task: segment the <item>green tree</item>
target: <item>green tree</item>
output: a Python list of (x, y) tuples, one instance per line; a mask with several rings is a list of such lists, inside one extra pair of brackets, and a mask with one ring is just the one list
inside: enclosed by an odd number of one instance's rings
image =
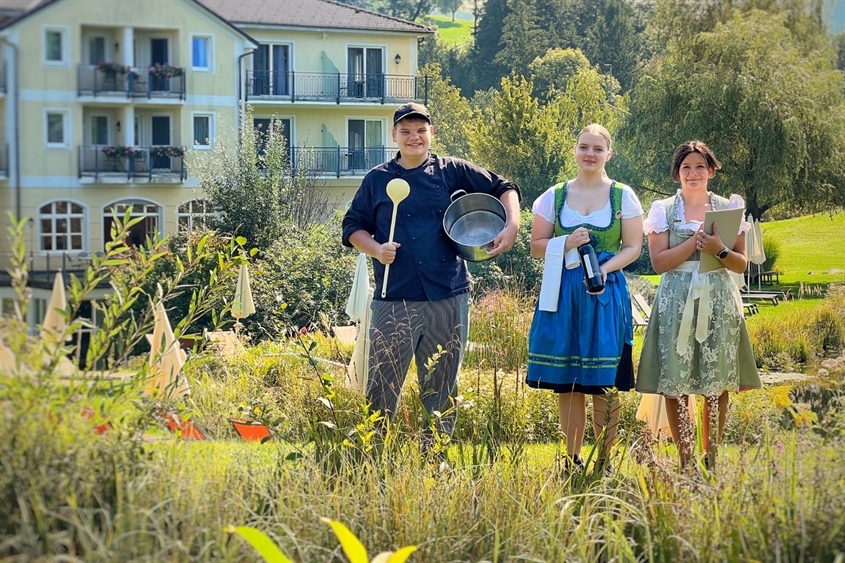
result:
[(502, 79), (502, 90), (490, 93), (488, 103), (476, 109), (476, 119), (472, 120), (467, 129), (473, 160), (517, 182), (521, 186), (525, 201), (531, 201), (551, 185), (574, 172), (574, 164), (571, 158), (577, 132), (591, 122), (603, 123), (612, 133), (620, 121), (625, 104), (625, 99), (617, 95), (608, 97), (602, 77), (595, 68), (580, 69), (567, 85), (566, 91), (557, 95), (547, 103), (541, 103), (533, 94), (533, 81), (517, 75)]
[(213, 150), (198, 152), (192, 156), (189, 164), (217, 213), (209, 226), (225, 235), (242, 236), (247, 239), (249, 247), (265, 250), (277, 240), (290, 222), (300, 227), (327, 216), (332, 207), (319, 177), (320, 171), (313, 164), (306, 150), (295, 151), (299, 156), (297, 163), (292, 163), (280, 120), (272, 120), (268, 130), (254, 129), (251, 109), (247, 107), (241, 122), (247, 125), (230, 137), (221, 137)]
[(538, 14), (538, 8), (535, 0), (513, 0), (509, 5), (512, 11), (504, 19), (501, 38), (502, 49), (495, 55), (494, 61), (519, 74), (536, 58), (542, 55), (555, 43), (554, 39), (542, 25), (542, 19)]
[(715, 192), (743, 194), (749, 211), (756, 218), (780, 203), (808, 211), (842, 204), (845, 197), (845, 109), (843, 74), (834, 70), (832, 50), (808, 51), (803, 47), (815, 41), (791, 34), (789, 13), (773, 14), (752, 10), (691, 39), (673, 42), (664, 55), (652, 61), (634, 92), (630, 117), (624, 131), (625, 145), (638, 164), (632, 170), (644, 187), (670, 194), (668, 167), (673, 149), (681, 142), (697, 138), (709, 144), (724, 165), (712, 186)]
[(474, 49), (471, 56), (474, 70), (471, 91), (482, 90), (497, 86), (501, 77), (507, 75), (508, 71), (507, 67), (495, 61), (496, 55), (501, 50), (500, 42), (505, 19), (511, 11), (506, 0), (487, 0), (481, 9), (476, 31)]
[(456, 21), (455, 20), (455, 14), (460, 8), (463, 3), (463, 0), (437, 0), (437, 7), (444, 13), (450, 13), (452, 22)]
[(579, 49), (565, 49), (555, 48), (546, 52), (544, 56), (535, 58), (528, 67), (529, 74), (533, 78), (535, 87), (535, 95), (542, 100), (546, 100), (557, 92), (561, 92), (566, 90), (569, 80), (576, 75), (579, 70), (590, 68), (590, 62)]
[(469, 158), (470, 150), (466, 134), (466, 127), (473, 117), (472, 110), (468, 101), (462, 97), (460, 91), (450, 83), (449, 78), (443, 78), (439, 65), (431, 64), (421, 69), (421, 75), (429, 77), (429, 108), (435, 128), (435, 135), (432, 141), (432, 149), (435, 153), (463, 158)]

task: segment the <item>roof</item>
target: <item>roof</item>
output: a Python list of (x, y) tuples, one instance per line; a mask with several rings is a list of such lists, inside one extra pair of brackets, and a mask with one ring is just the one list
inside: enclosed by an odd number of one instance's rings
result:
[(348, 29), (426, 34), (434, 33), (433, 29), (419, 24), (330, 0), (197, 0), (221, 17), (233, 23), (244, 25), (269, 25), (326, 29)]
[[(13, 14), (11, 18), (4, 21), (0, 20), (0, 30), (25, 19), (43, 8), (60, 0), (1, 0), (0, 13), (9, 13)], [(253, 44), (257, 45), (256, 41), (242, 30), (236, 26), (230, 21), (222, 17), (204, 4), (194, 0), (190, 0), (197, 8), (220, 20), (225, 25), (237, 34), (242, 36)]]

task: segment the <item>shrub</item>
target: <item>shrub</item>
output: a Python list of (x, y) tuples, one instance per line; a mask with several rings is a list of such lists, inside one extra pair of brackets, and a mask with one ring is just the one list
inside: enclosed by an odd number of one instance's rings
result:
[(644, 238), (641, 253), (637, 259), (623, 269), (626, 272), (642, 275), (654, 275), (655, 273), (651, 262), (647, 236), (644, 235)]
[(97, 65), (97, 70), (107, 74), (128, 74), (130, 70), (129, 66), (124, 65), (114, 62), (102, 62)]
[(109, 146), (103, 147), (102, 151), (107, 157), (120, 158), (132, 157), (136, 151), (135, 147), (120, 145), (115, 146)]
[(181, 157), (185, 156), (185, 147), (175, 146), (154, 146), (150, 148), (150, 155), (153, 157)]
[(324, 224), (312, 224), (301, 228), (288, 225), (284, 233), (254, 264), (251, 282), (256, 313), (243, 321), (246, 326), (257, 338), (276, 338), (284, 333), (288, 327), (314, 326), (320, 324), (320, 313), (326, 314), (331, 324), (346, 324), (345, 309), (355, 272), (357, 255), (340, 245), (341, 231), (340, 216), (336, 215)]
[(180, 77), (184, 75), (184, 69), (180, 67), (176, 67), (165, 63), (156, 63), (148, 68), (149, 73), (158, 78), (167, 78)]
[(764, 234), (763, 239), (763, 246), (766, 259), (762, 266), (763, 271), (772, 271), (780, 254), (781, 248), (781, 244), (778, 240), (771, 236), (767, 237)]

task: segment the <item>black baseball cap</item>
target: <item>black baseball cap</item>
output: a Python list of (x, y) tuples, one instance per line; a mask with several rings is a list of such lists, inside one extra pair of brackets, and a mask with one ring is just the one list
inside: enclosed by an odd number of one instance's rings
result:
[(404, 118), (415, 117), (423, 119), (429, 123), (431, 123), (431, 119), (427, 108), (421, 104), (412, 102), (400, 106), (395, 110), (393, 118), (394, 122), (394, 125)]

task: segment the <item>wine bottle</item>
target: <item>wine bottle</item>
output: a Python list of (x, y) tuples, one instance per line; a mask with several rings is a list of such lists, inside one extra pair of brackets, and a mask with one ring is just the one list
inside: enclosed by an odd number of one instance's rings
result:
[(585, 278), (588, 293), (594, 294), (602, 292), (605, 286), (600, 269), (597, 256), (593, 247), (588, 243), (578, 247), (578, 252)]

